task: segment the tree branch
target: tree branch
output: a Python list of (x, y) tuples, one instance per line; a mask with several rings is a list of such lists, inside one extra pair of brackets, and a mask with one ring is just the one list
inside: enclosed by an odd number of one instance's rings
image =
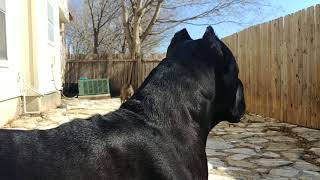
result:
[(152, 18), (144, 32), (142, 33), (141, 37), (141, 41), (143, 42), (151, 31), (155, 23), (158, 18), (160, 13), (160, 9), (163, 2), (163, 0), (159, 0), (157, 4), (156, 9)]
[(108, 15), (110, 16), (98, 27), (100, 28), (104, 26), (105, 24), (109, 22), (115, 17), (118, 12), (120, 8), (121, 7), (116, 7), (116, 9), (110, 14), (112, 15)]
[(104, 16), (105, 10), (108, 0), (104, 0), (103, 2), (104, 2), (102, 6), (101, 5), (100, 15), (99, 13), (97, 28), (99, 32), (100, 28), (104, 26), (102, 25), (103, 26), (99, 25), (101, 24), (102, 19)]
[(125, 0), (121, 0), (122, 17), (122, 21), (125, 34), (127, 40), (130, 45), (132, 41), (130, 26), (130, 25), (128, 21), (128, 14), (126, 9)]
[(92, 7), (93, 5), (93, 0), (92, 2), (91, 0), (92, 4), (90, 4), (90, 0), (87, 0), (88, 5), (90, 10), (91, 20), (92, 20), (93, 30), (95, 27), (95, 25), (93, 11)]

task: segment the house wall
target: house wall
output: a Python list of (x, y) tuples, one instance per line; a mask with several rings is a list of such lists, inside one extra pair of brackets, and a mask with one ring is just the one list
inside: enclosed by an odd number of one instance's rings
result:
[[(57, 106), (61, 103), (59, 91), (62, 85), (61, 76), (61, 59), (60, 55), (61, 41), (59, 26), (59, 11), (61, 15), (61, 8), (59, 9), (60, 0), (49, 0), (53, 7), (54, 13), (54, 41), (49, 43), (48, 36), (48, 23), (47, 0), (6, 0), (6, 18), (7, 40), (7, 48), (8, 60), (4, 61), (0, 61), (0, 81), (2, 84), (0, 90), (0, 127), (11, 119), (23, 112), (22, 108), (22, 96), (25, 88), (28, 96), (43, 95), (40, 99), (41, 108), (37, 110), (44, 111)], [(30, 87), (38, 92), (31, 91), (29, 87)]]
[(1, 127), (7, 123), (8, 123), (9, 120), (14, 118), (19, 114), (22, 112), (21, 99), (22, 98), (17, 97), (15, 98), (14, 98), (3, 101), (0, 102), (0, 110), (1, 108), (0, 117), (0, 127)]
[[(62, 85), (61, 80), (61, 72), (60, 49), (60, 45), (61, 45), (60, 41), (59, 18), (59, 6), (58, 1), (54, 0), (37, 0), (36, 7), (36, 13), (35, 17), (37, 17), (36, 21), (37, 23), (36, 28), (37, 36), (36, 43), (37, 41), (36, 47), (37, 51), (36, 56), (38, 67), (37, 66), (38, 82), (38, 86), (39, 92), (43, 94), (48, 94), (60, 90)], [(48, 18), (47, 14), (48, 6), (47, 8), (48, 2), (51, 4), (54, 10), (54, 40), (55, 41), (51, 42), (48, 37)]]
[[(26, 19), (27, 15), (26, 1), (24, 0), (11, 1), (7, 0), (6, 3), (6, 22), (7, 44), (7, 49), (8, 59), (0, 62), (0, 82), (2, 82), (2, 88), (0, 88), (0, 101), (13, 98), (21, 95), (22, 71), (23, 59), (27, 58), (26, 46), (28, 45), (27, 40), (28, 40), (25, 36), (28, 32), (27, 27), (27, 23)], [(22, 4), (17, 7), (17, 3)]]
[(0, 80), (1, 84), (0, 93), (0, 125), (4, 124), (10, 119), (14, 118), (21, 111), (20, 108), (21, 103), (20, 98), (22, 94), (23, 67), (23, 60), (28, 60), (29, 56), (28, 47), (29, 46), (28, 39), (28, 30), (27, 1), (23, 0), (14, 0), (16, 1), (6, 0), (6, 23), (7, 45), (7, 51), (8, 59), (4, 61), (0, 61)]

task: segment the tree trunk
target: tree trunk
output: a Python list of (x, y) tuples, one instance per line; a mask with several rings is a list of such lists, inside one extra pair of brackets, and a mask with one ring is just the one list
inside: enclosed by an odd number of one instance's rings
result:
[(130, 50), (131, 57), (136, 59), (141, 57), (141, 41), (140, 34), (141, 22), (141, 18), (139, 15), (138, 17), (134, 17), (134, 20), (132, 32), (132, 40)]
[(139, 10), (142, 6), (142, 1), (138, 1), (138, 2), (134, 7), (132, 11), (133, 13), (132, 27), (128, 19), (128, 14), (127, 9), (125, 4), (125, 0), (121, 0), (122, 17), (122, 21), (128, 46), (129, 51), (131, 58), (135, 59), (139, 57), (141, 57), (141, 39), (140, 37), (141, 21), (144, 10)]
[(141, 45), (140, 38), (136, 38), (136, 40), (132, 42), (129, 48), (130, 57), (134, 59), (138, 59), (138, 58), (142, 57), (141, 50)]
[(95, 27), (94, 32), (94, 43), (93, 52), (94, 54), (98, 54), (98, 45), (99, 47), (98, 40), (99, 34), (96, 29)]
[(126, 38), (125, 36), (122, 44), (121, 47), (121, 52), (122, 54), (126, 54)]

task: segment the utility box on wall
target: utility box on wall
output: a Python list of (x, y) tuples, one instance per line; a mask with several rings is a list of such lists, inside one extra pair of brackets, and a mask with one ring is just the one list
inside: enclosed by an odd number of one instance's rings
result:
[(79, 95), (79, 96), (96, 95), (110, 95), (109, 80), (107, 79), (80, 79), (79, 81), (78, 79)]

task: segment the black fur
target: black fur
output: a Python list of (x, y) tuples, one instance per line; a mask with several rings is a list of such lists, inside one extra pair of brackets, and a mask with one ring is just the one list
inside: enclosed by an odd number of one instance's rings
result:
[(0, 130), (0, 179), (53, 179), (57, 180), (72, 179), (143, 180), (167, 180), (171, 179), (192, 180), (204, 180), (208, 178), (207, 167), (207, 161), (205, 151), (206, 139), (209, 132), (215, 125), (224, 120), (238, 123), (245, 110), (242, 85), (238, 77), (238, 69), (235, 59), (230, 51), (215, 35), (212, 28), (208, 27), (203, 39), (192, 40), (185, 29), (176, 34), (168, 49), (167, 56), (150, 74), (131, 99), (126, 102), (116, 111), (103, 115), (96, 115), (88, 119), (78, 119), (49, 130), (33, 130), (29, 131), (5, 130)]

